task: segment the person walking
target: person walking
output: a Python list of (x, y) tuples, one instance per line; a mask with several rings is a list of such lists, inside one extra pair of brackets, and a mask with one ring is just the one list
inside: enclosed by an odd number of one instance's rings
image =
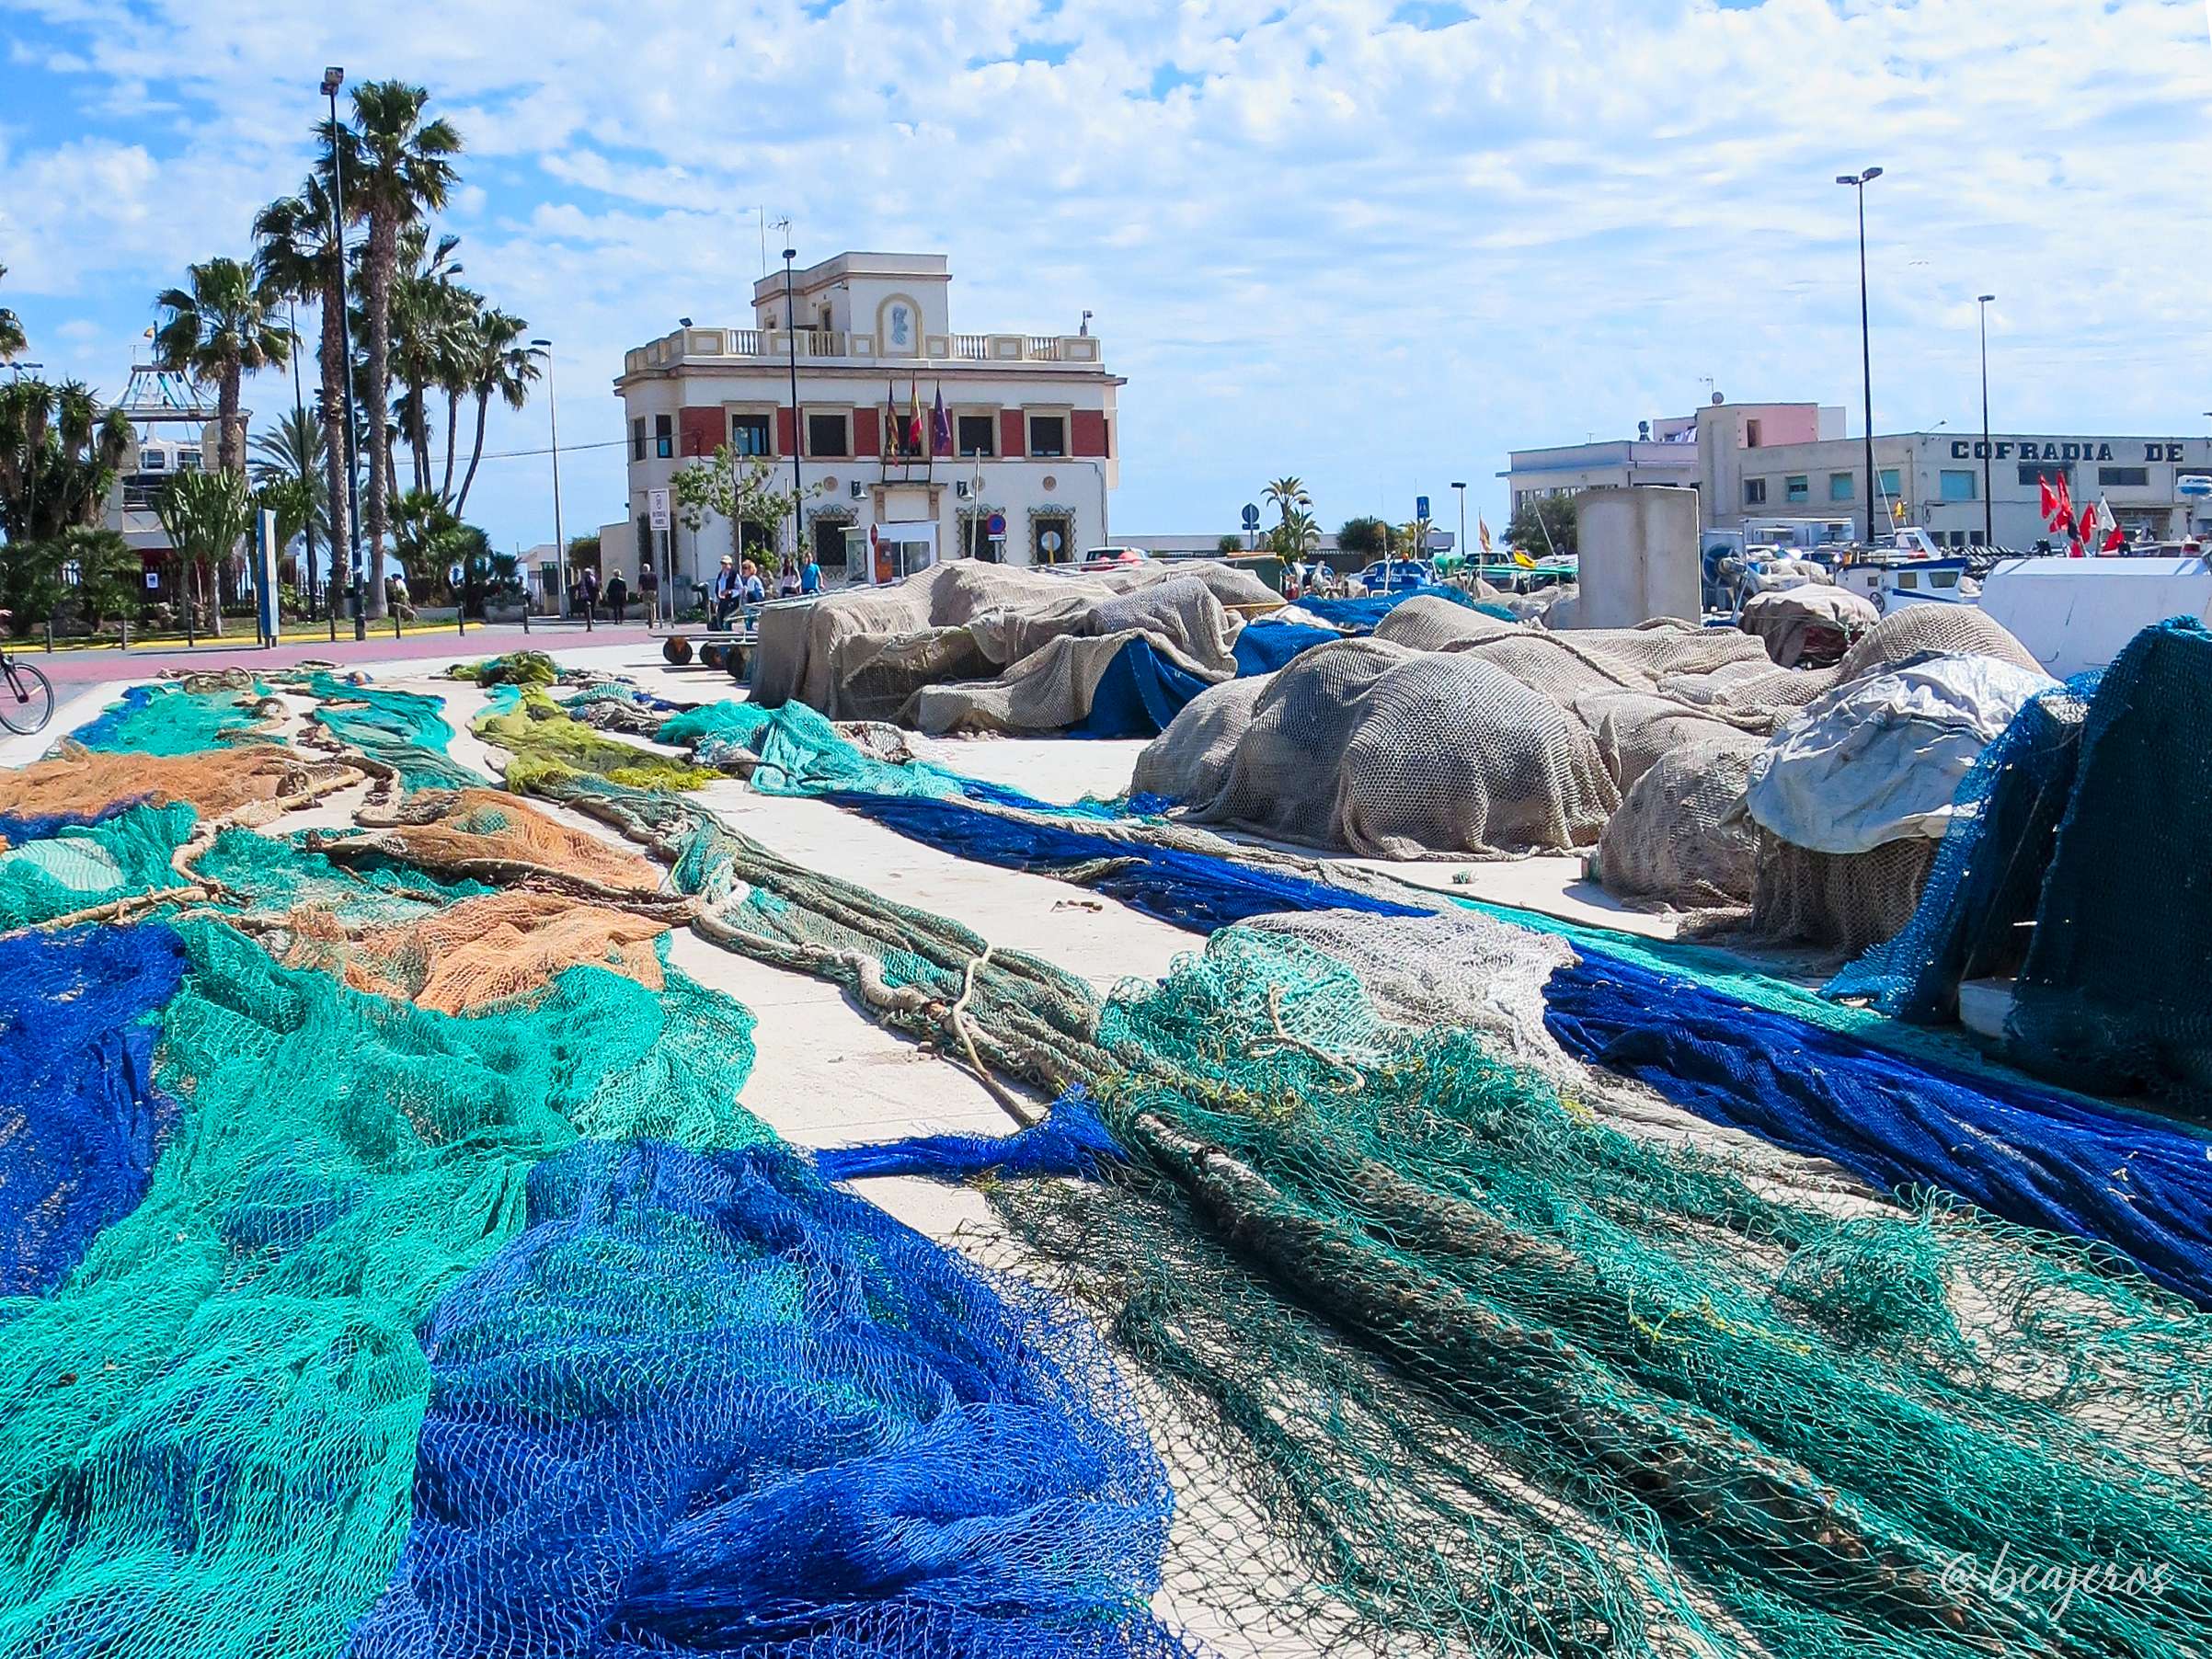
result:
[(626, 620), (627, 584), (620, 571), (616, 570), (608, 579), (604, 592), (611, 618), (619, 624)]
[(587, 618), (595, 618), (600, 591), (600, 584), (597, 571), (587, 566), (582, 572), (579, 583), (582, 603)]
[(776, 591), (778, 599), (788, 599), (797, 597), (801, 589), (796, 560), (784, 562), (777, 578)]
[(648, 629), (657, 624), (659, 618), (659, 574), (649, 555), (640, 561), (637, 587)]
[(800, 577), (800, 590), (802, 595), (814, 595), (819, 593), (821, 587), (821, 573), (815, 555), (810, 552), (807, 555)]
[(766, 589), (756, 563), (750, 559), (743, 561), (742, 599), (748, 609), (764, 603), (766, 597)]
[(744, 599), (743, 583), (732, 555), (723, 555), (714, 583), (712, 595), (714, 602), (713, 625), (717, 630), (728, 630)]

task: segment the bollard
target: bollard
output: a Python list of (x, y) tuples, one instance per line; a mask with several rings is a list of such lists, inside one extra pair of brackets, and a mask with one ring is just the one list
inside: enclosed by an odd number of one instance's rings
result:
[(130, 624), (127, 617), (120, 620), (120, 649), (127, 652), (130, 647), (130, 640), (129, 634)]
[(47, 654), (52, 654), (54, 647), (54, 638), (52, 623), (49, 617), (44, 625), (44, 649)]
[(394, 612), (391, 618), (395, 639), (398, 640), (403, 637), (401, 621), (397, 613)]

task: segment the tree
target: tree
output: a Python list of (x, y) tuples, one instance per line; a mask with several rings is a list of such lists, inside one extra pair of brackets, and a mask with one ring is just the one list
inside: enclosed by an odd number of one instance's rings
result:
[(51, 546), (65, 585), (64, 598), (74, 598), (87, 628), (96, 633), (105, 623), (123, 617), (137, 606), (143, 590), (143, 560), (120, 532), (104, 527), (80, 525), (68, 528)]
[(279, 549), (288, 548), (315, 519), (319, 509), (319, 491), (314, 480), (294, 474), (271, 476), (256, 486), (251, 498), (255, 511), (269, 510), (276, 516), (276, 543)]
[(296, 524), (289, 534), (296, 535), (311, 527), (317, 536), (328, 538), (330, 524), (327, 486), (323, 472), (324, 429), (313, 412), (295, 408), (283, 413), (275, 425), (254, 435), (249, 444), (248, 477), (258, 492), (280, 485), (304, 483), (310, 515)]
[(156, 500), (156, 514), (172, 545), (190, 574), (187, 602), (200, 603), (204, 590), (211, 632), (221, 636), (221, 612), (212, 578), (214, 568), (230, 555), (250, 527), (253, 508), (241, 475), (221, 469), (212, 472), (181, 473), (172, 478)]
[(96, 523), (121, 463), (134, 441), (130, 421), (117, 409), (101, 414), (86, 386), (74, 381), (57, 387), (34, 378), (0, 385), (0, 536), (10, 542), (51, 542), (71, 527)]
[(256, 217), (257, 267), (274, 292), (318, 305), (321, 324), (318, 359), (326, 532), (328, 538), (328, 589), (332, 604), (346, 589), (345, 562), (351, 537), (355, 496), (346, 439), (354, 412), (347, 395), (338, 286), (345, 252), (333, 181), (341, 154), (349, 179), (359, 168), (350, 130), (323, 122), (321, 172), (310, 177), (298, 194), (271, 202)]
[(1508, 543), (1536, 558), (1565, 557), (1576, 555), (1575, 504), (1571, 495), (1527, 498), (1513, 516), (1506, 532)]
[(431, 487), (429, 401), (432, 388), (441, 388), (457, 381), (462, 341), (468, 315), (482, 305), (482, 297), (457, 284), (463, 268), (455, 256), (460, 238), (448, 234), (432, 238), (429, 225), (418, 222), (402, 229), (391, 299), (391, 369), (401, 389), (392, 411), (409, 449), (413, 489), (425, 492)]
[(392, 487), (393, 435), (386, 419), (391, 392), (391, 334), (393, 289), (398, 268), (401, 230), (442, 207), (457, 175), (450, 159), (463, 148), (458, 132), (443, 120), (424, 120), (428, 90), (395, 80), (364, 82), (353, 94), (355, 138), (360, 153), (359, 171), (348, 173), (370, 227), (365, 259), (369, 383), (361, 395), (370, 418), (371, 449), (364, 529), (369, 544), (368, 608), (370, 616), (385, 615), (384, 555)]
[(1292, 475), (1272, 481), (1266, 486), (1262, 498), (1277, 508), (1282, 524), (1289, 524), (1293, 512), (1312, 509), (1312, 498), (1299, 477)]
[(225, 473), (242, 473), (245, 436), (240, 404), (242, 375), (289, 361), (290, 334), (276, 319), (274, 306), (280, 296), (244, 261), (221, 257), (189, 267), (188, 287), (166, 290), (155, 302), (167, 315), (155, 336), (155, 359), (164, 368), (185, 372), (197, 381), (216, 385), (218, 393), (218, 468)]
[(1233, 533), (1226, 533), (1218, 538), (1216, 552), (1221, 555), (1238, 555), (1247, 552), (1245, 540), (1243, 536)]
[[(0, 307), (0, 362), (10, 362), (27, 349), (27, 338), (18, 316), (11, 308)], [(0, 264), (0, 277), (5, 277), (7, 267)]]
[(527, 404), (530, 385), (543, 373), (538, 360), (523, 342), (528, 326), (525, 320), (492, 307), (477, 313), (468, 345), (468, 388), (476, 399), (476, 418), (471, 457), (454, 504), (456, 512), (463, 512), (483, 454), (488, 401), (496, 395), (512, 410), (521, 411)]
[(1390, 543), (1390, 528), (1381, 519), (1362, 515), (1345, 521), (1337, 534), (1337, 548), (1346, 555), (1370, 560), (1386, 557)]
[(448, 589), (449, 567), (481, 547), (483, 533), (461, 522), (434, 490), (415, 489), (400, 497), (393, 508), (394, 549), (406, 576), (410, 595), (419, 603)]
[(1294, 505), (1284, 513), (1283, 520), (1269, 534), (1268, 545), (1281, 558), (1290, 561), (1302, 560), (1318, 550), (1321, 534), (1318, 524), (1311, 513)]
[(742, 526), (749, 523), (765, 529), (780, 550), (782, 525), (794, 514), (798, 498), (775, 486), (781, 470), (764, 457), (737, 455), (725, 444), (712, 454), (676, 471), (670, 483), (680, 521), (696, 536), (711, 512), (729, 523), (733, 553), (743, 555)]

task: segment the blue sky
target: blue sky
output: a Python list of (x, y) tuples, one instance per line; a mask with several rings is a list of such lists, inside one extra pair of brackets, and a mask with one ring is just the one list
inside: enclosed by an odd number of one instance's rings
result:
[[(949, 253), (956, 328), (1066, 332), (1091, 308), (1123, 389), (1121, 532), (1228, 530), (1267, 475), (1303, 475), (1326, 524), (1369, 510), (1399, 517), (1459, 477), (1496, 524), (1507, 448), (1631, 433), (1639, 418), (1685, 412), (1707, 394), (1849, 404), (1859, 430), (1855, 225), (1837, 173), (1884, 166), (1870, 197), (1877, 427), (1894, 429), (1977, 420), (1973, 295), (1990, 290), (1995, 420), (2006, 429), (2176, 435), (2205, 430), (2212, 49), (2205, 0), (1515, 0), (1473, 5), (1354, 0), (816, 0), (816, 4), (398, 0), (370, 9), (207, 0), (0, 0), (0, 300), (23, 315), (36, 360), (109, 391), (120, 386), (155, 294), (196, 257), (246, 251), (252, 211), (303, 175), (322, 64), (421, 82), (469, 142), (453, 211), (470, 282), (557, 341), (566, 518), (571, 531), (621, 516), (620, 411), (609, 387), (623, 350), (674, 325), (743, 318), (765, 207), (808, 261), (851, 246)], [(496, 419), (471, 513), (505, 546), (550, 535), (549, 478), (544, 449), (544, 405)], [(249, 388), (263, 413), (290, 402), (289, 376)]]

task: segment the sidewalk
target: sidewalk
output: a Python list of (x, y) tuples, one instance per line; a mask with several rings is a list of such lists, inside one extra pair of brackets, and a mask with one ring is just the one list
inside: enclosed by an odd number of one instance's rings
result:
[(290, 640), (267, 649), (252, 638), (203, 641), (196, 647), (74, 650), (47, 654), (35, 648), (18, 651), (23, 660), (40, 669), (57, 686), (153, 678), (171, 669), (212, 670), (235, 666), (254, 670), (291, 668), (308, 661), (364, 664), (405, 660), (468, 661), (527, 648), (557, 653), (588, 646), (625, 646), (659, 639), (641, 624), (602, 624), (589, 632), (575, 624), (538, 625), (527, 634), (519, 624), (471, 624), (465, 636), (454, 631), (411, 632), (398, 639), (372, 626), (365, 640), (354, 641), (350, 624), (343, 624), (335, 645), (326, 637)]

